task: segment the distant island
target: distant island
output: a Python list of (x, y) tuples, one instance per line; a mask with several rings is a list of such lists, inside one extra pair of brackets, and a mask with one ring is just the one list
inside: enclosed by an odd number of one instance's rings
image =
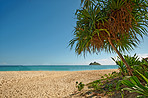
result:
[(95, 63), (91, 63), (88, 65), (102, 65), (100, 63), (94, 62)]

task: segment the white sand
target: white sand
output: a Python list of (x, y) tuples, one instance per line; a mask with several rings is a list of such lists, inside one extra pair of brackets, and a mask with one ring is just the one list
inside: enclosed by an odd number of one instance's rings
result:
[(110, 70), (105, 70), (87, 71), (18, 71), (0, 72), (0, 98), (62, 98), (70, 95), (71, 94), (72, 94), (77, 90), (75, 86), (76, 81), (82, 82), (84, 83), (88, 83), (98, 79), (104, 74), (106, 74), (110, 73), (114, 71), (119, 71), (116, 69), (108, 69)]

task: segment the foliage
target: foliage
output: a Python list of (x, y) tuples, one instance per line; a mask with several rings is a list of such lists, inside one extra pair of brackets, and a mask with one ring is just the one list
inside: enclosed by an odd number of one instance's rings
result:
[[(87, 86), (92, 89), (93, 92), (96, 92), (103, 95), (113, 96), (121, 92), (121, 94), (122, 98), (127, 95), (123, 93), (126, 91), (124, 90), (131, 92), (129, 93), (133, 92), (137, 93), (140, 95), (135, 94), (137, 97), (142, 98), (147, 98), (148, 96), (148, 64), (144, 59), (140, 60), (140, 59), (136, 54), (133, 56), (124, 55), (125, 59), (130, 65), (132, 68), (134, 75), (132, 76), (124, 76), (120, 74), (123, 72), (124, 72), (124, 75), (126, 75), (127, 71), (127, 70), (123, 62), (118, 57), (116, 61), (113, 57), (113, 59), (119, 66), (120, 70), (121, 69), (119, 73), (115, 72), (113, 72), (110, 74), (104, 74), (104, 76), (101, 76), (101, 79), (94, 81), (93, 82), (86, 85)], [(123, 65), (120, 65), (121, 64)]]
[[(144, 59), (140, 60), (140, 59), (136, 54), (133, 56), (124, 55), (125, 60), (126, 60), (131, 67), (133, 71), (133, 75), (135, 76), (124, 76), (126, 77), (122, 80), (118, 81), (116, 88), (118, 90), (123, 89), (121, 90), (127, 90), (131, 92), (135, 92), (140, 94), (142, 95), (138, 97), (145, 96), (147, 96), (148, 98), (148, 85), (147, 87), (148, 83), (148, 64)], [(119, 65), (119, 68), (122, 74), (122, 75), (126, 75), (127, 71), (127, 70), (124, 64), (119, 58), (118, 56), (116, 61), (113, 57), (112, 59), (117, 63), (115, 64)], [(121, 83), (122, 84), (126, 86), (128, 86), (128, 89), (127, 87), (123, 88), (121, 87)]]
[[(142, 61), (139, 60), (138, 56), (134, 55), (133, 57), (129, 56), (123, 56), (127, 59), (125, 61), (120, 52), (124, 52), (129, 51), (137, 47), (140, 42), (139, 37), (143, 38), (143, 35), (148, 35), (148, 30), (147, 32), (148, 24), (148, 1), (146, 0), (81, 0), (81, 8), (77, 9), (76, 13), (75, 13), (77, 21), (76, 22), (76, 26), (74, 30), (74, 38), (68, 43), (71, 48), (75, 46), (75, 51), (78, 55), (83, 54), (85, 55), (87, 52), (92, 53), (97, 53), (103, 50), (106, 52), (111, 52), (109, 53), (115, 52), (119, 55), (118, 59), (116, 60), (113, 59), (119, 66), (123, 75), (127, 75), (128, 72), (131, 75), (136, 75), (131, 77), (129, 81), (133, 81), (131, 82), (130, 82), (125, 81), (130, 84), (131, 83), (135, 84), (143, 88), (148, 87), (146, 86), (141, 86), (142, 84), (140, 86), (141, 79), (143, 76), (147, 76), (148, 74), (144, 71), (147, 71), (148, 67), (146, 62), (144, 60)], [(117, 82), (110, 81), (113, 80), (117, 76), (110, 75), (106, 75), (102, 77), (103, 79), (96, 81), (98, 82), (93, 82), (91, 86), (97, 89), (103, 90), (107, 90), (107, 92), (115, 90), (115, 88)], [(81, 82), (80, 81), (79, 85), (77, 81), (78, 86), (77, 86), (79, 90), (79, 88), (83, 88), (83, 86)], [(131, 73), (131, 69), (130, 66), (131, 66), (133, 70), (133, 74)], [(120, 57), (122, 61), (119, 60), (119, 57)], [(114, 85), (109, 85), (112, 83)], [(137, 72), (135, 71), (138, 70)], [(135, 89), (138, 90), (140, 89)]]
[(127, 70), (125, 64), (124, 66), (123, 60), (122, 62), (118, 56), (117, 60), (116, 60), (113, 58), (112, 58), (119, 67), (120, 71), (124, 77), (125, 74), (127, 74)]
[(134, 47), (137, 47), (140, 42), (139, 37), (143, 38), (143, 35), (148, 35), (147, 31), (148, 25), (148, 1), (146, 0), (81, 0), (81, 3), (82, 7), (78, 9), (77, 10), (75, 14), (76, 14), (76, 26), (74, 30), (74, 38), (69, 42), (69, 46), (71, 46), (71, 50), (74, 45), (75, 47), (75, 52), (79, 55), (83, 53), (85, 57), (86, 52), (93, 53), (99, 54), (98, 53), (103, 50), (106, 52), (111, 52), (109, 53), (115, 52), (117, 53), (127, 68), (128, 72), (129, 75), (133, 75), (130, 67), (121, 54), (121, 52), (125, 52), (134, 49)]
[(147, 36), (147, 32), (146, 28), (148, 27), (148, 1), (146, 0), (81, 0), (82, 7), (76, 11), (76, 20), (77, 18), (76, 26), (74, 32), (74, 38), (70, 41), (69, 46), (70, 44), (71, 48), (75, 45), (73, 44), (76, 43), (75, 50), (75, 52), (79, 54), (88, 52), (91, 53), (97, 53), (103, 50), (107, 51), (108, 52), (114, 52), (114, 50), (111, 46), (109, 40), (113, 43), (116, 48), (122, 52), (128, 51), (132, 49), (138, 45), (140, 41), (137, 36), (138, 35), (142, 37), (143, 39), (143, 34)]
[(76, 82), (76, 89), (77, 87), (79, 92), (80, 91), (84, 88), (85, 85), (81, 82), (80, 83)]
[(137, 97), (142, 97), (140, 98), (144, 97), (142, 98), (147, 97), (148, 97), (148, 77), (144, 76), (144, 75), (137, 71), (136, 72), (145, 80), (146, 84), (144, 84), (135, 76), (131, 76), (127, 77), (119, 82), (121, 82), (121, 83), (129, 87), (127, 88), (128, 87), (121, 89), (123, 90), (127, 90), (131, 92), (135, 92), (140, 94), (141, 95)]
[[(134, 56), (124, 55), (124, 57), (126, 61), (131, 67), (133, 70), (133, 74), (136, 75), (138, 74), (134, 71), (137, 70), (142, 73), (146, 71), (144, 70), (148, 70), (148, 64), (144, 59), (140, 60), (140, 59), (135, 53)], [(119, 67), (120, 70), (123, 76), (127, 75), (128, 71), (127, 73), (127, 69), (122, 60), (120, 60), (120, 59), (117, 55), (117, 59), (115, 61), (115, 58), (112, 58), (112, 60), (114, 60)]]
[(101, 94), (102, 92), (103, 95), (107, 95), (111, 96), (115, 93), (113, 92), (116, 91), (116, 86), (118, 79), (122, 79), (120, 77), (121, 75), (120, 74), (116, 72), (112, 72), (112, 74), (104, 74), (106, 75), (102, 76), (101, 75), (102, 79), (97, 80), (90, 83), (88, 85), (89, 88), (92, 88), (93, 91), (96, 91)]

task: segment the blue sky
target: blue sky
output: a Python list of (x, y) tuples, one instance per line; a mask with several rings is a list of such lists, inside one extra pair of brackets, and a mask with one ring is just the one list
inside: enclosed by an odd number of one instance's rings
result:
[[(102, 64), (106, 64), (110, 65), (115, 63), (109, 58), (117, 56), (116, 54), (111, 54), (103, 52), (97, 55), (95, 54), (91, 54), (93, 55), (88, 54), (85, 58), (82, 56), (77, 56), (74, 51), (67, 48), (69, 40), (71, 40), (73, 36), (73, 32), (76, 20), (73, 18), (75, 18), (74, 14), (77, 8), (79, 8), (80, 2), (80, 0), (0, 0), (0, 56), (0, 64), (24, 64), (22, 65), (29, 64), (36, 64), (40, 65), (44, 64), (51, 65), (70, 65), (68, 64), (77, 65), (86, 65), (94, 61), (100, 62)], [(142, 41), (138, 48), (135, 48), (135, 50), (130, 52), (132, 56), (136, 52), (139, 56), (144, 57), (148, 56), (148, 37), (144, 37), (144, 41)]]

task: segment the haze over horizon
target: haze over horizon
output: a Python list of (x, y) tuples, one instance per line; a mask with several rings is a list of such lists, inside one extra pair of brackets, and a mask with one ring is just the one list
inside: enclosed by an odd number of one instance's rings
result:
[[(95, 62), (94, 61), (98, 62), (103, 65), (112, 65), (116, 64), (111, 60), (111, 57), (115, 57), (118, 55), (116, 54), (105, 53), (104, 50), (97, 55), (95, 54), (88, 54), (84, 59), (83, 55), (81, 56), (77, 56), (74, 49), (70, 50), (68, 46), (68, 42), (73, 38), (73, 32), (76, 22), (75, 17), (75, 13), (76, 9), (80, 7), (80, 0), (63, 0), (65, 1), (57, 0), (43, 0), (45, 1), (39, 0), (1, 0), (0, 3), (0, 14), (1, 12), (0, 19), (0, 65), (87, 65), (91, 62)], [(144, 36), (144, 38), (139, 46), (129, 53), (125, 53), (127, 54), (134, 55), (135, 53), (139, 56), (145, 58), (143, 57), (148, 57), (148, 37)]]

